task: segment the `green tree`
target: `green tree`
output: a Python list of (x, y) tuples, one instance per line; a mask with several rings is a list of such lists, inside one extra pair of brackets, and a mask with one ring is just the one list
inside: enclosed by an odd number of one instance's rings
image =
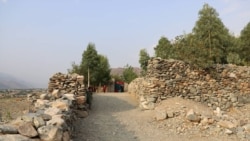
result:
[(147, 69), (148, 61), (150, 58), (149, 54), (148, 54), (146, 49), (141, 49), (140, 52), (139, 57), (140, 55), (139, 61), (141, 69), (141, 74), (144, 75), (146, 73)]
[(70, 69), (68, 69), (68, 73), (72, 74), (73, 73), (81, 74), (80, 73), (80, 69), (79, 65), (78, 65), (74, 62), (72, 62), (71, 65), (72, 68)]
[(232, 46), (229, 47), (227, 51), (227, 62), (231, 64), (242, 65), (244, 65), (244, 62), (241, 56), (240, 55), (241, 52), (240, 47), (240, 39), (235, 37), (236, 36), (231, 35), (231, 37), (230, 41), (232, 42)]
[(108, 58), (102, 55), (99, 55), (99, 58), (100, 62), (97, 67), (99, 71), (96, 72), (98, 72), (97, 76), (98, 76), (97, 80), (98, 80), (97, 82), (102, 84), (106, 84), (110, 82), (111, 79), (110, 72), (111, 71), (109, 63)]
[(219, 17), (219, 15), (214, 8), (210, 7), (208, 4), (204, 4), (202, 9), (199, 12), (199, 18), (194, 28), (193, 29), (193, 34), (196, 41), (201, 41), (203, 47), (205, 47), (206, 51), (208, 54), (209, 58), (205, 59), (208, 61), (212, 61), (214, 63), (226, 63), (227, 48), (231, 45), (230, 40), (230, 35), (227, 28), (224, 25)]
[(93, 43), (89, 43), (86, 49), (83, 53), (82, 55), (82, 59), (80, 65), (78, 65), (74, 63), (72, 63), (72, 68), (67, 71), (70, 73), (77, 73), (85, 76), (85, 83), (88, 83), (88, 71), (89, 73), (90, 86), (91, 85), (97, 86), (101, 83), (108, 83), (110, 79), (110, 66), (108, 60), (108, 58), (102, 55), (99, 55)]
[(133, 67), (127, 64), (124, 68), (124, 70), (122, 76), (123, 80), (127, 83), (129, 83), (133, 80), (139, 76), (134, 72), (134, 71)]
[(154, 48), (155, 52), (155, 56), (158, 57), (162, 57), (160, 58), (167, 59), (172, 58), (173, 49), (172, 45), (169, 40), (165, 37), (160, 37), (162, 38), (158, 41), (158, 45)]
[(243, 61), (244, 59), (245, 65), (250, 65), (250, 54), (249, 56), (250, 52), (250, 21), (243, 29), (241, 32), (240, 39), (239, 37), (240, 41), (240, 47), (239, 45), (240, 50), (239, 48), (240, 55), (242, 59)]
[(175, 53), (174, 59), (182, 60), (191, 64), (192, 64), (197, 67), (206, 68), (212, 64), (214, 63), (209, 60), (206, 59), (209, 58), (207, 51), (202, 41), (196, 40), (193, 34), (183, 34), (185, 35), (177, 36), (173, 44)]

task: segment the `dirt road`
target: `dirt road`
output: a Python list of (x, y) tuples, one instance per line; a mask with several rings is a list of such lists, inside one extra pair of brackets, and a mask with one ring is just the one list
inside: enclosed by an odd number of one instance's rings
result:
[[(127, 140), (136, 141), (137, 139), (135, 133), (132, 131), (128, 131), (124, 125), (117, 119), (116, 114), (122, 112), (123, 112), (136, 109), (136, 104), (134, 100), (132, 100), (130, 96), (128, 94), (114, 93), (107, 93), (103, 94), (94, 94), (93, 97), (93, 104), (92, 109), (89, 113), (89, 115), (87, 118), (78, 120), (76, 125), (76, 131), (78, 131), (77, 137), (73, 140), (78, 141), (113, 141), (111, 140), (129, 141)], [(130, 101), (130, 103), (127, 102)]]
[(93, 94), (93, 106), (87, 118), (77, 120), (76, 125), (76, 130), (77, 132), (74, 141), (157, 141), (187, 141), (191, 140), (196, 141), (216, 141), (231, 140), (228, 138), (224, 139), (222, 138), (200, 135), (199, 134), (190, 136), (185, 135), (185, 136), (180, 135), (169, 132), (171, 128), (162, 128), (163, 124), (158, 122), (154, 120), (153, 115), (154, 115), (153, 111), (141, 111), (138, 107), (135, 99), (130, 95), (126, 93), (103, 93), (99, 94)]

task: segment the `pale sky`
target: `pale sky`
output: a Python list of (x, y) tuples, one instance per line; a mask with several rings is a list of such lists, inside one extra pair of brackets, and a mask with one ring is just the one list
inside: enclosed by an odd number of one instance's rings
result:
[(123, 67), (128, 64), (139, 68), (139, 50), (145, 48), (153, 57), (153, 48), (157, 43), (161, 36), (164, 36), (171, 40), (176, 36), (190, 32), (198, 19), (198, 12), (202, 7), (205, 2), (217, 10), (222, 21), (229, 30), (236, 35), (239, 35), (241, 30), (250, 22), (250, 0), (175, 0), (171, 1), (165, 0), (0, 0), (0, 72), (9, 74), (32, 83), (35, 87), (42, 87), (46, 88), (49, 79), (54, 73), (59, 72), (66, 73), (72, 62), (80, 63), (82, 54), (89, 42), (95, 43), (98, 53), (102, 54), (108, 57), (111, 67)]

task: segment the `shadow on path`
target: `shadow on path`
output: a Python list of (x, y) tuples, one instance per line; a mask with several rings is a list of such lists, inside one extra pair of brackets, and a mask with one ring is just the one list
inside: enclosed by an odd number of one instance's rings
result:
[(127, 130), (125, 125), (121, 124), (115, 117), (115, 113), (131, 110), (136, 108), (136, 102), (134, 102), (130, 95), (129, 95), (125, 93), (106, 93), (104, 94), (94, 94), (93, 96), (92, 109), (89, 113), (89, 117), (82, 119), (78, 119), (75, 124), (76, 133), (76, 137), (72, 140), (77, 141), (138, 141), (138, 139), (133, 131), (129, 131)]

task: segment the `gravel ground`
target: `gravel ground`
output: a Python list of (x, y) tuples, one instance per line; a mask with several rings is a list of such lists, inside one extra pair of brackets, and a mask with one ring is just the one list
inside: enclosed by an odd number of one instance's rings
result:
[[(210, 134), (204, 131), (199, 131), (195, 126), (190, 124), (190, 131), (186, 130), (184, 134), (177, 132), (178, 128), (182, 122), (183, 118), (178, 118), (178, 117), (161, 121), (156, 121), (154, 117), (155, 114), (153, 110), (149, 110), (143, 111), (138, 108), (136, 101), (132, 96), (126, 93), (105, 93), (100, 94), (93, 94), (93, 106), (91, 111), (89, 111), (89, 117), (82, 119), (78, 119), (75, 125), (76, 133), (73, 141), (157, 141), (191, 141), (189, 140), (198, 141), (235, 141), (239, 139), (232, 135)], [(200, 106), (198, 104), (193, 106)]]

